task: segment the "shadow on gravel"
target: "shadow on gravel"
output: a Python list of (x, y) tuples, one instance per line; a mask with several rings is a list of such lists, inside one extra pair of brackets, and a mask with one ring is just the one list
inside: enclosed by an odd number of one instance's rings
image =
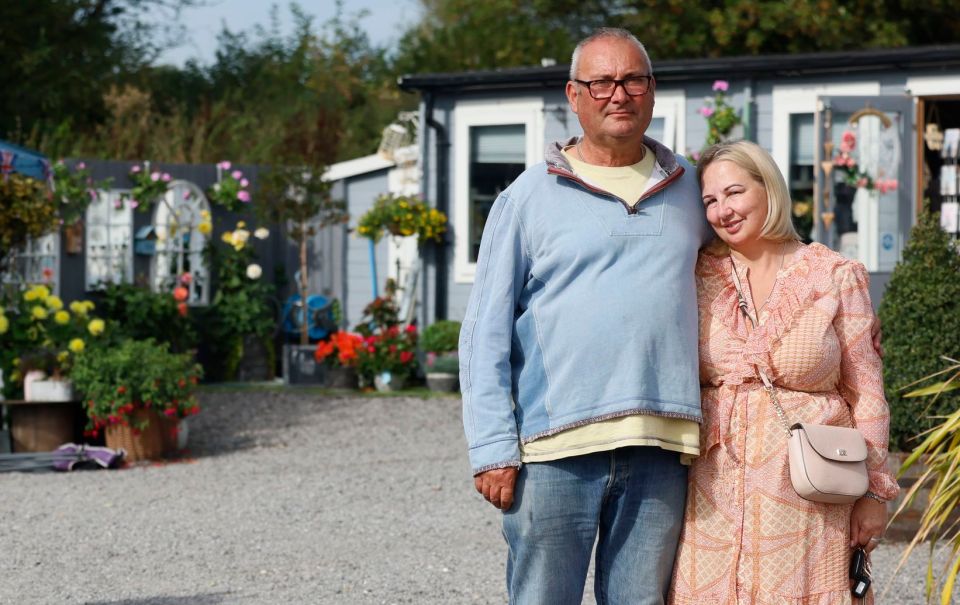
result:
[(163, 596), (105, 601), (89, 601), (84, 603), (84, 605), (215, 605), (226, 602), (225, 598), (230, 597), (230, 602), (237, 602), (238, 596), (227, 592), (209, 593), (181, 596)]
[(314, 391), (291, 389), (218, 389), (198, 391), (197, 395), (202, 412), (190, 419), (188, 456), (194, 458), (216, 456), (254, 448), (283, 446), (290, 434), (290, 429), (303, 425), (307, 417), (325, 412), (355, 401), (343, 395), (318, 393)]

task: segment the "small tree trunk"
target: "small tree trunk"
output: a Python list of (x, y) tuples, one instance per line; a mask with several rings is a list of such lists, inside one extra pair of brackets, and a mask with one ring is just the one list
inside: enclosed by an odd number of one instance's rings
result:
[(303, 319), (301, 327), (301, 345), (309, 345), (309, 336), (308, 332), (309, 320), (307, 301), (308, 290), (307, 243), (307, 235), (305, 222), (301, 222), (300, 227), (301, 236), (300, 241), (300, 292), (303, 315)]

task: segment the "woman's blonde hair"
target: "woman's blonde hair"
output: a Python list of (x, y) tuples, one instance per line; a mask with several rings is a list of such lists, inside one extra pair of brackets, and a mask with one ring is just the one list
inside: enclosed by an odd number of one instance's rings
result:
[(767, 216), (761, 231), (761, 237), (774, 241), (800, 240), (792, 222), (792, 203), (786, 183), (782, 174), (770, 154), (756, 143), (744, 140), (716, 144), (704, 151), (697, 163), (697, 173), (699, 182), (702, 188), (704, 172), (709, 165), (718, 161), (729, 161), (743, 169), (755, 180), (763, 186), (767, 197)]

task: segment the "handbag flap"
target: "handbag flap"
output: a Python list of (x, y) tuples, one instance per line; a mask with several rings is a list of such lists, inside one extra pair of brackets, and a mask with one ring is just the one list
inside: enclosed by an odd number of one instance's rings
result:
[(798, 423), (791, 428), (798, 428), (803, 431), (811, 447), (821, 456), (828, 459), (843, 462), (859, 462), (867, 459), (867, 449), (865, 441), (859, 430), (851, 428), (816, 424)]

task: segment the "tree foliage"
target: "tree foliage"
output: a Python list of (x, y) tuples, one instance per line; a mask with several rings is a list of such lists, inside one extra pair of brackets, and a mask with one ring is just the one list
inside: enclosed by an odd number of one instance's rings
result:
[[(600, 25), (627, 27), (647, 45), (654, 62), (673, 58), (826, 51), (954, 42), (960, 15), (949, 0), (853, 0), (841, 3), (824, 0), (485, 0), (421, 0), (423, 18), (405, 31), (394, 49), (373, 45), (363, 30), (363, 13), (346, 18), (339, 2), (335, 18), (320, 24), (295, 4), (290, 5), (294, 26), (290, 34), (281, 32), (276, 6), (270, 23), (247, 31), (222, 30), (213, 63), (188, 62), (184, 67), (154, 65), (158, 52), (183, 34), (177, 15), (204, 0), (36, 0), (0, 4), (0, 136), (38, 148), (48, 154), (177, 162), (214, 162), (227, 158), (245, 163), (307, 165), (326, 164), (371, 153), (376, 149), (383, 127), (417, 102), (415, 96), (402, 94), (395, 84), (399, 74), (535, 66), (545, 57), (566, 64), (576, 42)], [(165, 10), (169, 25), (157, 25), (156, 10)]]
[(183, 8), (196, 4), (196, 0), (32, 0), (28, 2), (1, 2), (0, 8), (0, 91), (0, 136), (16, 139), (59, 128), (81, 129), (102, 121), (107, 116), (102, 94), (110, 86), (121, 82), (154, 59), (160, 49), (173, 42), (182, 31), (181, 27), (153, 25), (145, 19), (148, 12), (160, 10), (173, 21)]
[(878, 311), (883, 333), (885, 387), (891, 411), (891, 444), (904, 450), (912, 449), (911, 438), (934, 426), (935, 421), (929, 416), (949, 414), (956, 407), (958, 400), (956, 393), (943, 394), (925, 414), (923, 404), (916, 399), (904, 399), (902, 388), (941, 369), (943, 355), (960, 358), (960, 255), (947, 234), (940, 228), (938, 213), (920, 212), (903, 254), (903, 259), (894, 269)]

